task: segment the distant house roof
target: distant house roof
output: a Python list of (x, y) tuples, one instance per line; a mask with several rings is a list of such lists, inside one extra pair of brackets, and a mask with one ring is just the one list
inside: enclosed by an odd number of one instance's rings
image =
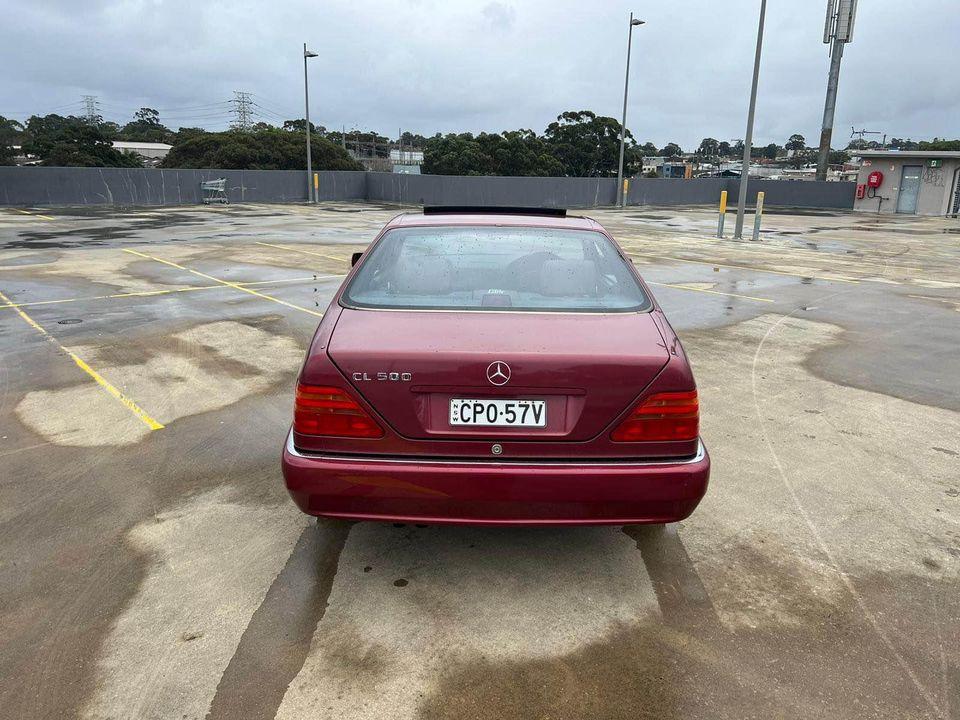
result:
[(960, 158), (960, 151), (915, 150), (904, 151), (898, 150), (851, 150), (850, 154), (856, 156), (867, 158), (919, 157), (926, 158)]
[(114, 140), (111, 145), (116, 149), (121, 150), (139, 150), (137, 149), (160, 151), (169, 151), (174, 146), (164, 143), (128, 141), (118, 141)]

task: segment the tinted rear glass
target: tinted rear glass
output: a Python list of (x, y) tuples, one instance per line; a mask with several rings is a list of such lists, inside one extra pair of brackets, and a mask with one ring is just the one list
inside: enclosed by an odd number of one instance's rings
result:
[(390, 230), (378, 243), (344, 292), (344, 303), (353, 307), (411, 309), (569, 311), (631, 311), (645, 309), (650, 305), (642, 289), (609, 240), (599, 232), (529, 227), (433, 226)]

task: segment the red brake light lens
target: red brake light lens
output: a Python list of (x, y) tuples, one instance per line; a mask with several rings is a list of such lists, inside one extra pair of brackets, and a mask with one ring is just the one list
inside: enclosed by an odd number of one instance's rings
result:
[(695, 440), (699, 435), (699, 408), (697, 390), (686, 392), (666, 392), (654, 394), (642, 401), (620, 425), (612, 432), (611, 439), (616, 442), (669, 441)]
[(381, 438), (384, 434), (383, 429), (356, 401), (341, 388), (298, 384), (296, 394), (293, 425), (296, 432), (307, 435), (364, 438)]

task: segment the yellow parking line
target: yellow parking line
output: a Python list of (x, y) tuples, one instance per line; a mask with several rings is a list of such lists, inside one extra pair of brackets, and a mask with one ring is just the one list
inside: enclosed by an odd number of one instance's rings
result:
[(303, 248), (292, 247), (256, 241), (256, 244), (284, 250), (303, 253), (320, 257), (336, 261), (337, 262), (346, 262), (348, 258), (343, 258), (324, 254), (302, 249)]
[(55, 218), (50, 216), (35, 213), (17, 208), (13, 208), (18, 212), (34, 217), (37, 217), (46, 220), (55, 220)]
[(776, 274), (794, 277), (859, 284), (861, 280), (836, 277), (821, 276), (758, 268), (754, 267), (714, 262), (706, 260), (694, 260), (668, 256), (652, 255), (639, 252), (633, 252), (626, 248), (629, 255), (630, 254), (670, 261), (682, 262), (720, 267), (764, 273)]
[(296, 305), (248, 288), (238, 283), (223, 280), (199, 271), (191, 269), (174, 262), (153, 256), (130, 249), (124, 249), (125, 252), (158, 262), (182, 270), (218, 283), (279, 304), (290, 308), (304, 312), (317, 317), (323, 317), (323, 313)]
[[(72, 359), (76, 365), (86, 373), (103, 389), (127, 408), (132, 413), (152, 430), (162, 429), (164, 425), (155, 420), (136, 404), (102, 376), (87, 364), (84, 360), (61, 344), (45, 329), (19, 308), (14, 308), (18, 315), (33, 328), (39, 332), (43, 337)], [(0, 299), (9, 305), (13, 305), (7, 296), (0, 292)]]
[(761, 302), (776, 302), (771, 299), (724, 292), (707, 289), (690, 287), (682, 284), (676, 284), (655, 282), (647, 280), (647, 284), (684, 290), (700, 292), (725, 296), (751, 300)]
[[(132, 297), (147, 297), (205, 290), (222, 289), (226, 286), (221, 284), (204, 286), (188, 286), (179, 288), (121, 293), (107, 295), (47, 300), (7, 304), (0, 304), (0, 308), (33, 307), (31, 306), (57, 304)], [(259, 281), (241, 282), (236, 284), (244, 286), (275, 284), (282, 284), (320, 280), (342, 277), (341, 275), (325, 275), (323, 276), (316, 276)]]

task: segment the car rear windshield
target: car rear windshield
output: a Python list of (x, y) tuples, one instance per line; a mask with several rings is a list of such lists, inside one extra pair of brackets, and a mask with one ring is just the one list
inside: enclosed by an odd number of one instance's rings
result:
[(393, 229), (387, 232), (363, 263), (342, 296), (346, 305), (360, 308), (516, 311), (623, 312), (649, 309), (649, 301), (630, 269), (605, 235), (599, 232), (532, 227), (435, 226)]

